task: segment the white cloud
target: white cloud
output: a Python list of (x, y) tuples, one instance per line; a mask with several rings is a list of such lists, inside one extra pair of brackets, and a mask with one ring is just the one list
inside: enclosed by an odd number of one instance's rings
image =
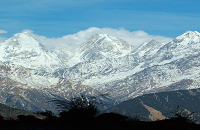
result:
[(49, 50), (51, 50), (57, 47), (64, 48), (68, 50), (73, 50), (76, 48), (80, 47), (85, 42), (93, 35), (97, 33), (100, 34), (108, 34), (122, 39), (129, 43), (130, 45), (137, 46), (145, 42), (147, 42), (153, 39), (162, 42), (168, 42), (172, 40), (172, 38), (170, 38), (162, 36), (158, 36), (150, 35), (147, 33), (143, 31), (135, 31), (131, 32), (122, 28), (121, 29), (103, 28), (92, 27), (86, 30), (80, 31), (74, 34), (64, 36), (61, 38), (48, 38), (44, 36), (40, 36), (36, 34), (32, 33), (34, 32), (30, 30), (23, 30), (23, 32), (25, 31), (30, 33), (41, 43)]
[[(4, 42), (7, 38), (5, 37), (0, 36), (0, 43)], [(8, 32), (4, 30), (0, 30), (0, 34), (5, 33), (6, 33)]]
[(138, 46), (143, 43), (146, 42), (147, 42), (153, 39), (158, 41), (161, 42), (168, 42), (172, 40), (174, 38), (163, 37), (165, 36), (158, 36), (150, 35), (147, 33), (143, 31), (135, 31), (131, 32), (122, 28), (120, 29), (104, 28), (100, 28), (92, 27), (86, 30), (80, 31), (74, 34), (70, 35), (63, 36), (64, 39), (68, 39), (70, 42), (70, 44), (82, 44), (86, 41), (93, 35), (97, 33), (102, 34), (108, 34), (112, 36), (114, 36), (120, 38), (124, 40), (130, 44), (134, 46)]
[(0, 30), (0, 34), (5, 33), (6, 33), (8, 32), (4, 30)]
[(68, 39), (60, 38), (48, 38), (44, 36), (40, 36), (36, 34), (33, 34), (32, 32), (33, 37), (37, 39), (35, 40), (37, 40), (43, 45), (44, 45), (47, 50), (52, 50), (56, 48), (65, 48), (66, 50), (70, 50), (69, 51), (73, 49), (74, 50), (75, 48), (71, 46), (70, 45), (70, 44)]
[(34, 31), (27, 29), (22, 30), (22, 34), (24, 32), (32, 33), (32, 35)]
[(48, 37), (38, 35), (34, 33), (34, 31), (27, 29), (26, 29), (21, 32), (24, 33), (22, 32), (27, 32), (29, 33), (44, 46), (46, 49), (51, 51), (52, 50), (56, 48), (56, 47), (61, 48), (67, 48), (65, 49), (69, 50), (72, 48), (68, 49), (69, 48), (68, 45), (69, 47), (68, 43), (68, 39), (60, 38), (46, 38)]

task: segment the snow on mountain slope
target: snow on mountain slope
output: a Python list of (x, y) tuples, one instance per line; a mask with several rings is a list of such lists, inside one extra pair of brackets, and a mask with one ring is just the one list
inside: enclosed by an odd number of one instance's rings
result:
[[(118, 38), (113, 37), (106, 34), (96, 34), (93, 36), (74, 52), (69, 55), (64, 48), (60, 49), (57, 49), (53, 52), (46, 51), (41, 44), (28, 33), (23, 33), (17, 34), (0, 45), (0, 59), (2, 62), (2, 67), (0, 81), (2, 89), (9, 88), (9, 90), (4, 92), (4, 94), (13, 94), (15, 89), (26, 89), (26, 92), (30, 91), (30, 93), (35, 94), (35, 90), (45, 93), (47, 97), (52, 97), (66, 98), (75, 96), (81, 93), (95, 95), (93, 94), (110, 93), (109, 97), (113, 100), (122, 101), (144, 94), (162, 91), (170, 91), (184, 89), (199, 88), (200, 80), (200, 33), (189, 31), (176, 38), (172, 41), (168, 43), (163, 43), (153, 40), (143, 44), (137, 48), (132, 47), (126, 42)], [(24, 98), (22, 95), (23, 100), (36, 102), (32, 99)], [(12, 86), (16, 86), (14, 90)]]
[(131, 46), (126, 42), (121, 39), (105, 34), (95, 34), (86, 42), (79, 48), (77, 49), (75, 54), (68, 63), (69, 66), (72, 66), (80, 62), (87, 61), (95, 61), (107, 58), (118, 58), (126, 55), (132, 51), (133, 47)]
[(23, 67), (24, 66), (15, 65), (7, 63), (0, 62), (0, 102), (9, 105), (13, 107), (21, 108), (36, 111), (47, 110), (51, 110), (56, 111), (55, 104), (50, 104), (46, 103), (48, 102), (55, 99), (62, 99), (60, 100), (68, 99), (79, 96), (80, 94), (91, 95), (100, 95), (102, 94), (98, 91), (88, 86), (76, 83), (64, 78), (58, 78), (54, 77), (51, 73), (47, 72)]
[[(69, 69), (65, 70), (64, 77), (70, 78), (71, 80), (79, 82), (93, 87), (104, 93), (109, 93), (113, 99), (120, 99), (120, 101), (140, 95), (146, 93), (151, 92), (155, 92), (164, 87), (170, 86), (172, 84), (177, 83), (185, 79), (188, 79), (194, 81), (190, 85), (178, 88), (171, 88), (168, 90), (185, 89), (197, 88), (199, 87), (198, 83), (200, 80), (198, 76), (200, 73), (198, 65), (200, 64), (199, 60), (198, 55), (200, 48), (200, 36), (198, 32), (193, 32), (189, 31), (178, 37), (171, 42), (167, 43), (161, 43), (154, 40), (143, 44), (139, 47), (134, 49), (130, 52), (123, 56), (119, 57), (112, 58), (107, 56), (106, 58), (98, 51), (103, 49), (98, 46), (103, 44), (102, 41), (97, 42), (98, 44), (93, 45), (94, 41), (96, 41), (95, 36), (88, 41), (86, 45), (91, 45), (84, 48), (84, 52), (86, 50), (86, 54), (92, 56), (100, 55), (101, 58), (94, 57), (91, 61), (90, 58), (92, 57), (84, 58), (77, 64)], [(96, 51), (90, 51), (94, 47)], [(190, 65), (190, 68), (186, 67)], [(181, 69), (185, 67), (185, 70)], [(180, 64), (182, 66), (180, 69)], [(113, 42), (113, 44), (117, 44)], [(194, 64), (193, 66), (190, 64)]]
[[(93, 82), (93, 79), (99, 79), (99, 81), (97, 82), (101, 83), (102, 79), (110, 76), (119, 77), (119, 75), (123, 73), (123, 72), (127, 72), (132, 69), (139, 65), (138, 56), (139, 55), (135, 54), (133, 55), (127, 55), (123, 57), (117, 58), (107, 58), (95, 61), (86, 61), (79, 63), (72, 67), (64, 70), (63, 76), (77, 82), (82, 82), (86, 80), (89, 81), (87, 85), (91, 85), (91, 82)], [(83, 82), (85, 83), (87, 82)]]
[(9, 62), (14, 64), (21, 65), (28, 68), (47, 68), (53, 69), (56, 67), (58, 68), (60, 63), (59, 60), (55, 54), (50, 52), (46, 51), (43, 46), (28, 33), (27, 32), (23, 32), (15, 35), (11, 38), (0, 44), (0, 60), (4, 62)]
[(151, 66), (154, 65), (158, 64), (163, 64), (168, 63), (174, 60), (180, 59), (181, 58), (186, 57), (190, 55), (198, 54), (200, 50), (200, 33), (196, 31), (195, 32), (189, 31), (187, 31), (187, 32), (176, 38), (173, 41), (166, 44), (160, 48), (156, 54), (149, 58), (152, 59), (154, 59), (145, 63)]
[(154, 40), (150, 40), (152, 41), (144, 43), (143, 44), (139, 46), (135, 51), (134, 49), (134, 52), (138, 52), (141, 58), (142, 57), (146, 57), (144, 58), (148, 57), (147, 58), (151, 55), (155, 54), (165, 43), (162, 43)]
[[(156, 54), (157, 52), (165, 43), (161, 43), (154, 40), (151, 40), (150, 42), (142, 44), (140, 47), (136, 48), (132, 47), (122, 40), (103, 34), (105, 35), (96, 34), (87, 41), (79, 50), (80, 54), (79, 57), (84, 57), (91, 56), (93, 57), (83, 58), (81, 59), (83, 60), (79, 60), (78, 64), (70, 68), (65, 70), (64, 75), (64, 77), (66, 77), (74, 81), (81, 82), (86, 85), (93, 86), (91, 87), (98, 88), (104, 84), (117, 80), (119, 80), (127, 77), (128, 76), (138, 72), (144, 69), (146, 67), (143, 67), (145, 62), (149, 60), (149, 56), (150, 57)], [(112, 52), (112, 56), (111, 54), (106, 55), (102, 55), (101, 51), (108, 52)], [(116, 49), (117, 48), (119, 53), (121, 50), (120, 57), (114, 53)], [(103, 48), (110, 48), (107, 46), (114, 46), (109, 50)], [(125, 49), (126, 53), (122, 53)], [(111, 39), (118, 39), (117, 41)], [(112, 41), (111, 43), (108, 41)]]
[[(129, 99), (147, 93), (153, 92), (157, 92), (161, 90), (166, 90), (170, 91), (182, 89), (186, 89), (199, 88), (199, 83), (200, 79), (199, 78), (200, 70), (199, 66), (200, 66), (199, 52), (200, 48), (200, 36), (198, 32), (193, 32), (189, 31), (178, 37), (171, 42), (163, 45), (163, 46), (158, 47), (157, 52), (154, 52), (154, 54), (149, 56), (148, 59), (141, 60), (141, 63), (145, 63), (143, 64), (138, 72), (125, 78), (120, 80), (116, 80), (108, 82), (99, 86), (99, 90), (106, 93), (110, 93), (112, 97), (120, 101)], [(187, 81), (192, 81), (191, 84), (184, 85), (182, 83), (178, 86), (169, 88), (170, 85), (183, 81), (183, 80)], [(138, 53), (141, 51), (139, 49)], [(147, 52), (143, 53), (144, 54)]]
[(54, 107), (45, 103), (46, 102), (55, 99), (68, 99), (81, 94), (91, 95), (100, 94), (98, 91), (88, 86), (79, 84), (71, 81), (65, 78), (56, 77), (53, 73), (56, 69), (61, 69), (67, 66), (65, 61), (67, 61), (68, 55), (63, 49), (59, 49), (55, 51), (57, 53), (46, 51), (45, 49), (41, 44), (28, 33), (24, 32), (15, 35), (0, 45), (0, 69), (1, 67), (0, 76), (0, 82), (1, 102), (14, 107), (23, 108), (36, 111), (37, 110), (45, 110), (55, 108), (55, 104)]
[[(119, 101), (123, 101), (129, 99), (145, 94), (149, 93), (158, 92), (162, 90), (165, 91), (171, 91), (183, 89), (189, 89), (198, 88), (200, 87), (199, 83), (200, 83), (200, 56), (199, 54), (194, 56), (188, 56), (190, 57), (180, 59), (164, 65), (160, 65), (150, 67), (132, 75), (128, 76), (125, 78), (120, 80), (116, 80), (113, 82), (109, 82), (105, 84), (101, 87), (100, 91), (111, 94), (110, 95), (110, 96)], [(184, 80), (187, 81), (177, 85), (172, 85), (182, 81)], [(191, 82), (188, 85), (187, 82)]]
[(90, 59), (95, 59), (97, 58), (90, 54), (99, 54), (105, 57), (110, 58), (116, 58), (124, 56), (129, 53), (132, 49), (132, 46), (131, 46), (126, 42), (118, 38), (110, 36), (111, 35), (103, 34), (94, 34), (80, 49), (81, 54), (82, 52), (82, 57), (80, 57), (84, 60)]
[[(123, 78), (127, 75), (134, 71), (129, 71), (139, 65), (139, 55), (136, 53), (131, 53), (132, 50), (133, 52), (133, 47), (124, 41), (118, 38), (113, 37), (105, 34), (96, 34), (90, 38), (85, 44), (78, 49), (74, 57), (67, 64), (72, 67), (65, 70), (63, 77), (69, 78), (70, 80), (78, 82), (81, 82), (87, 85), (91, 85), (92, 87), (97, 88), (97, 84), (101, 84), (102, 80), (105, 79), (115, 80), (119, 78)], [(98, 81), (96, 83), (92, 82), (94, 81)], [(127, 71), (127, 74), (123, 73)], [(112, 77), (113, 78), (108, 78), (108, 77)], [(73, 64), (76, 63), (75, 65)]]

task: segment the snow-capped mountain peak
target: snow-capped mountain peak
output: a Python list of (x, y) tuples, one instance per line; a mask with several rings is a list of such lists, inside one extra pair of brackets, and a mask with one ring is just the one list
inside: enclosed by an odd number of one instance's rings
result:
[[(80, 51), (83, 55), (83, 57), (81, 58), (86, 59), (91, 58), (92, 54), (93, 56), (95, 53), (96, 57), (98, 54), (101, 58), (104, 57), (111, 57), (115, 58), (116, 57), (120, 57), (125, 55), (131, 51), (132, 50), (132, 46), (131, 46), (126, 42), (121, 39), (105, 34), (94, 34), (80, 49)], [(90, 54), (91, 56), (89, 56)]]
[(182, 36), (190, 37), (193, 36), (200, 36), (200, 33), (196, 31), (188, 31), (181, 35)]
[(98, 47), (96, 48), (100, 49), (104, 51), (109, 51), (111, 49), (122, 49), (126, 50), (131, 48), (131, 46), (126, 42), (121, 39), (120, 39), (116, 37), (111, 36), (107, 34), (97, 34), (93, 35), (81, 48), (83, 52), (85, 48), (86, 50), (85, 46), (90, 46), (90, 48), (93, 47), (91, 48)]
[(157, 41), (153, 39), (151, 41), (147, 42), (146, 42), (142, 44), (136, 49), (132, 52), (139, 52), (137, 53), (141, 56), (139, 57), (147, 56), (145, 57), (150, 57), (150, 55), (152, 55), (156, 53), (165, 43), (162, 43)]
[(196, 42), (200, 42), (200, 33), (196, 31), (192, 32), (194, 31), (188, 31), (186, 32), (180, 36), (179, 36), (173, 40), (175, 41), (173, 42), (181, 42), (186, 41), (183, 43), (187, 43), (185, 42), (189, 43)]
[(34, 51), (39, 53), (43, 48), (42, 44), (40, 44), (37, 40), (32, 37), (30, 33), (26, 32), (22, 32), (24, 33), (20, 33), (16, 34), (11, 38), (7, 40), (3, 43), (0, 45), (5, 47), (4, 48), (8, 51), (12, 51), (16, 53), (19, 53), (23, 51)]
[(42, 44), (32, 37), (30, 33), (26, 32), (22, 32), (24, 33), (20, 33), (16, 34), (11, 38), (0, 44), (0, 60), (4, 62), (7, 62), (15, 64), (29, 68), (34, 68), (47, 67), (47, 68), (53, 65), (58, 64), (58, 61), (55, 55), (45, 50)]
[(147, 42), (144, 43), (137, 48), (137, 50), (145, 50), (151, 48), (161, 47), (161, 46), (165, 44), (166, 43), (162, 43), (157, 41), (153, 39), (151, 41)]

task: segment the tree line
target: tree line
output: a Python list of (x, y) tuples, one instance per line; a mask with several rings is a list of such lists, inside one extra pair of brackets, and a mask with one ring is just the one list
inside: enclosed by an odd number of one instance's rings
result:
[(98, 101), (96, 97), (90, 97), (82, 95), (79, 97), (73, 98), (70, 100), (62, 101), (64, 100), (55, 100), (49, 101), (56, 104), (58, 112), (58, 114), (56, 114), (51, 111), (40, 112), (36, 112), (35, 115), (20, 115), (15, 118), (6, 118), (0, 115), (0, 129), (5, 129), (5, 130), (9, 129), (38, 130), (85, 130), (83, 129), (92, 130), (122, 130), (129, 129), (142, 130), (146, 129), (153, 130), (165, 130), (172, 129), (170, 130), (177, 129), (188, 130), (190, 129), (195, 130), (200, 129), (200, 125), (196, 123), (192, 116), (194, 112), (189, 114), (182, 110), (179, 110), (179, 107), (173, 111), (174, 117), (163, 119), (165, 120), (149, 121), (144, 121), (141, 117), (137, 115), (134, 117), (130, 117), (122, 115), (115, 113), (101, 113), (97, 106), (102, 103)]

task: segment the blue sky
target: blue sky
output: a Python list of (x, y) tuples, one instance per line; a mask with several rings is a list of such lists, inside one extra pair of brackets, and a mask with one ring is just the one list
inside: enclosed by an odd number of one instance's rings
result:
[(157, 35), (174, 38), (189, 30), (194, 31), (200, 31), (200, 7), (199, 9), (200, 1), (198, 0), (83, 0), (16, 0), (0, 0), (0, 31), (6, 31), (7, 33), (1, 33), (1, 37), (10, 37), (17, 33), (18, 33), (25, 29), (32, 30), (35, 34), (43, 36), (50, 38), (54, 37), (57, 38), (65, 36), (70, 34), (74, 34), (82, 30), (86, 30), (91, 27), (116, 29), (118, 30), (122, 28), (128, 31), (132, 32), (136, 31), (141, 30), (151, 35)]

